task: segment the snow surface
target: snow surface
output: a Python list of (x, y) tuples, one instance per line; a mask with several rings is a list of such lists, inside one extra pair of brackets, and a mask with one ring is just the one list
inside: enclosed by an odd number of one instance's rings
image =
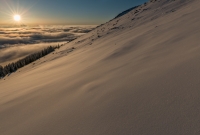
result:
[[(64, 46), (55, 52), (17, 71), (4, 79), (0, 79), (0, 134), (3, 135), (180, 135), (200, 135), (200, 129), (200, 52), (200, 0), (153, 0), (152, 1), (142, 5), (128, 13), (101, 26), (87, 34)], [(72, 51), (72, 47), (77, 48)]]

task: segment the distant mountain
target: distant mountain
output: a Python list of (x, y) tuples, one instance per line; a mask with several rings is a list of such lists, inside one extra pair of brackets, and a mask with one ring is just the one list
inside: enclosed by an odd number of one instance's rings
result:
[[(136, 6), (131, 8), (130, 8), (127, 10), (126, 10), (119, 14), (115, 17), (113, 19), (109, 20), (109, 22), (124, 15), (128, 13), (134, 9), (140, 6)], [(98, 25), (96, 28), (103, 26), (105, 23)]]
[(134, 7), (133, 7), (129, 9), (124, 11), (116, 16), (114, 19), (118, 18), (128, 13), (134, 9), (140, 6), (136, 6)]

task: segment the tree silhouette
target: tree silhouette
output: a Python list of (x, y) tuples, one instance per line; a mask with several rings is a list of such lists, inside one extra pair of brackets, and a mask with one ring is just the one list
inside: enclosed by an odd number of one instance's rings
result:
[(2, 78), (9, 74), (10, 74), (17, 71), (19, 69), (39, 59), (45, 56), (54, 51), (58, 48), (59, 50), (60, 46), (60, 45), (56, 46), (53, 46), (55, 47), (50, 46), (46, 48), (39, 52), (29, 55), (24, 58), (19, 60), (16, 62), (9, 63), (9, 64), (3, 67), (0, 64), (0, 78)]

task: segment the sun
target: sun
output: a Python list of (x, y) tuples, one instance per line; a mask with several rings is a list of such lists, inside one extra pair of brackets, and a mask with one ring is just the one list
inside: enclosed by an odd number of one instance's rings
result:
[(13, 17), (16, 22), (19, 22), (21, 20), (21, 16), (17, 14), (13, 16)]

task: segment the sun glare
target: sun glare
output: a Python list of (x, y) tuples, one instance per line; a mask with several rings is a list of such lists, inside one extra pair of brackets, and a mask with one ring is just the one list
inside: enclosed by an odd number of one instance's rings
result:
[(16, 22), (19, 22), (21, 20), (21, 16), (19, 15), (14, 15), (14, 17), (13, 17)]

